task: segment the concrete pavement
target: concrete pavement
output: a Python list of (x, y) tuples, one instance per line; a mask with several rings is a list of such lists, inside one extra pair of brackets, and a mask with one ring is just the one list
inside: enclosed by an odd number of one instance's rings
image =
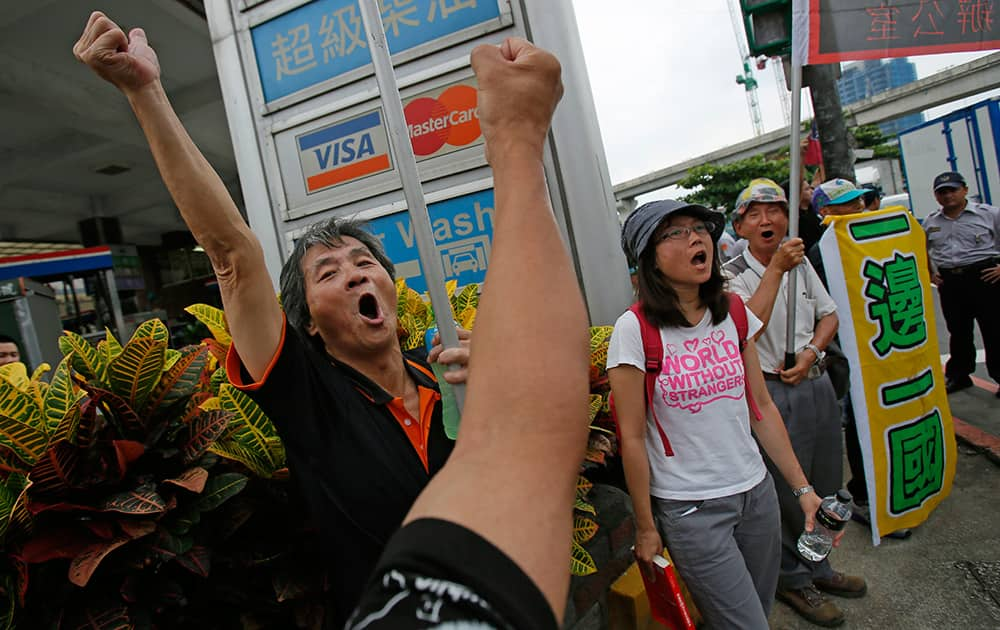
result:
[[(951, 494), (925, 523), (907, 540), (884, 539), (880, 547), (872, 547), (869, 530), (852, 521), (840, 547), (831, 553), (831, 562), (838, 571), (866, 576), (870, 592), (863, 598), (854, 600), (831, 598), (846, 612), (847, 622), (841, 627), (854, 629), (975, 630), (1000, 629), (1000, 468), (980, 451), (959, 443), (955, 482)], [(815, 628), (782, 603), (776, 603), (769, 620), (773, 630), (803, 630)]]

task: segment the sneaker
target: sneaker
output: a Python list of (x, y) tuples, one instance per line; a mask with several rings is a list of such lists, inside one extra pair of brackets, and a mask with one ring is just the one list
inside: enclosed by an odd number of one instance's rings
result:
[(946, 393), (950, 394), (973, 386), (973, 383), (970, 377), (967, 376), (963, 378), (946, 378)]
[(814, 586), (821, 591), (844, 598), (859, 598), (864, 596), (867, 591), (867, 586), (864, 578), (857, 576), (846, 575), (840, 572), (835, 572), (830, 578), (824, 579), (813, 579)]
[(836, 627), (842, 625), (845, 620), (843, 611), (816, 589), (815, 585), (811, 584), (801, 589), (777, 589), (776, 598), (789, 606), (798, 614), (813, 624), (825, 627)]

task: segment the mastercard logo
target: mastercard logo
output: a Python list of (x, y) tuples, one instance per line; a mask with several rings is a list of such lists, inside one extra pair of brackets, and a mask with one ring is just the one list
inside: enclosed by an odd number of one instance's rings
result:
[(481, 136), (477, 105), (477, 93), (475, 88), (467, 85), (455, 85), (442, 92), (437, 98), (421, 97), (414, 100), (405, 106), (404, 113), (415, 156), (430, 156), (447, 145), (458, 147), (469, 145)]

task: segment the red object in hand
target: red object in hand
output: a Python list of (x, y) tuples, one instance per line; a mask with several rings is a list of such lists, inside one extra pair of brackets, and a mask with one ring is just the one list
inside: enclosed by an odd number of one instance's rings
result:
[(679, 581), (673, 566), (667, 559), (661, 556), (653, 556), (653, 562), (654, 568), (651, 576), (647, 570), (641, 569), (641, 573), (650, 607), (652, 616), (655, 620), (673, 630), (695, 630), (696, 626), (685, 603)]

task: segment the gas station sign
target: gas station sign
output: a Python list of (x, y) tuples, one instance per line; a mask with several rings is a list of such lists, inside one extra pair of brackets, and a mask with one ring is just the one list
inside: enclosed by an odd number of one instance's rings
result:
[[(380, 97), (358, 0), (232, 0), (205, 4), (240, 175), (247, 218), (261, 241), (273, 281), (297, 236), (315, 222), (337, 218), (364, 218), (381, 239), (399, 274), (418, 292), (426, 289), (404, 198), (399, 159), (393, 150)], [(555, 218), (574, 260), (593, 323), (612, 323), (631, 301), (631, 289), (620, 243), (618, 218), (570, 0), (378, 0), (378, 6), (364, 4), (380, 14), (402, 103), (406, 129), (416, 161), (416, 177), (427, 201), (433, 239), (445, 279), (458, 279), (459, 286), (484, 280), (492, 247), (493, 190), (478, 117), (477, 86), (468, 58), (476, 45), (500, 43), (509, 36), (528, 38), (556, 54), (562, 65), (566, 91), (553, 120), (543, 164)]]

